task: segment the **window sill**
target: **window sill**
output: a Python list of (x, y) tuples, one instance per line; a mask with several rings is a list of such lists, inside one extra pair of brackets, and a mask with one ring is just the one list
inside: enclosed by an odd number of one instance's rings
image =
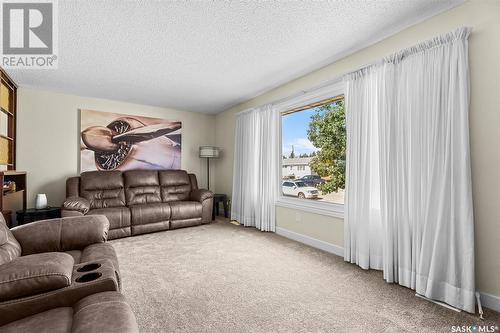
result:
[(319, 202), (306, 199), (290, 198), (281, 196), (276, 202), (276, 206), (294, 209), (317, 214), (329, 216), (342, 219), (344, 218), (344, 205), (337, 204), (331, 203)]

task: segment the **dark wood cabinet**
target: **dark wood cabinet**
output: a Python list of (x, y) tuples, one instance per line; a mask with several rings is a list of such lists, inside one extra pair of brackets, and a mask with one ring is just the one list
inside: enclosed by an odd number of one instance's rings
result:
[(43, 209), (35, 209), (33, 208), (25, 210), (20, 210), (16, 212), (17, 218), (17, 225), (20, 225), (41, 220), (52, 219), (61, 217), (61, 207), (48, 207)]
[[(14, 212), (20, 209), (26, 209), (26, 172), (15, 171), (16, 167), (16, 126), (17, 104), (17, 86), (15, 83), (4, 70), (0, 68), (0, 183), (1, 187), (0, 196), (0, 211), (4, 216), (9, 226), (12, 226), (11, 222), (15, 219)], [(9, 181), (12, 187), (4, 187)], [(15, 188), (12, 186), (15, 182)]]
[(17, 101), (17, 86), (10, 77), (6, 74), (4, 70), (0, 68), (0, 166), (9, 170), (15, 170), (16, 166), (16, 123)]

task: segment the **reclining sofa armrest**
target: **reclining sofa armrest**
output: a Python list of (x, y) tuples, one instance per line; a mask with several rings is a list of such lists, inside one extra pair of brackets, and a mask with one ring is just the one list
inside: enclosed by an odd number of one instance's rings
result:
[(71, 284), (74, 260), (71, 255), (64, 253), (42, 253), (18, 257), (8, 263), (1, 265), (0, 274), (0, 302), (7, 301), (38, 294), (66, 287)]
[(63, 204), (63, 210), (68, 211), (73, 211), (81, 213), (83, 215), (87, 214), (90, 208), (90, 203), (87, 199), (80, 197), (77, 196), (67, 197)]
[(197, 201), (201, 203), (206, 200), (209, 199), (213, 198), (213, 192), (206, 190), (202, 189), (198, 189), (190, 192), (190, 200), (195, 201)]
[(124, 296), (118, 292), (114, 291), (107, 291), (93, 294), (82, 299), (73, 306), (74, 316), (73, 325), (73, 332), (112, 332), (135, 333), (139, 333), (139, 331), (134, 314), (130, 306), (126, 301)]
[(45, 252), (58, 252), (74, 250), (81, 250), (87, 246), (92, 244), (106, 242), (109, 228), (109, 221), (104, 215), (89, 215), (87, 216), (78, 216), (39, 221), (16, 227), (11, 230), (17, 240), (20, 244), (22, 249), (22, 255), (26, 255)]
[(202, 205), (202, 223), (205, 224), (212, 222), (213, 200), (213, 192), (206, 190), (202, 189), (198, 189), (190, 192), (190, 200), (200, 202)]

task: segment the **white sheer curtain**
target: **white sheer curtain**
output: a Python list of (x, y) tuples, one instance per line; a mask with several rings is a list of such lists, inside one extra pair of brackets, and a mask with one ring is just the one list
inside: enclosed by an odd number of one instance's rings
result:
[(380, 92), (382, 73), (371, 67), (350, 75), (345, 94), (346, 108), (347, 146), (347, 162), (346, 166), (347, 178), (346, 188), (345, 243), (344, 255), (346, 260), (357, 264), (364, 269), (383, 269), (383, 243), (382, 239), (383, 229), (381, 218), (380, 199), (379, 144), (378, 140), (379, 134), (378, 121), (380, 107)]
[(279, 112), (270, 105), (265, 106), (245, 111), (237, 115), (235, 138), (235, 148), (232, 195), (231, 218), (246, 226), (253, 226), (263, 231), (275, 231), (275, 204), (279, 191), (280, 172), (279, 167), (279, 143), (280, 123)]
[(348, 75), (346, 99), (348, 144), (347, 171), (347, 208), (345, 234), (345, 259), (364, 268), (383, 269), (385, 279), (416, 290), (421, 295), (444, 302), (469, 312), (475, 312), (474, 251), (473, 217), (471, 189), (468, 116), (469, 102), (468, 51), (469, 28), (461, 28), (454, 32), (441, 36), (398, 53), (377, 64)]

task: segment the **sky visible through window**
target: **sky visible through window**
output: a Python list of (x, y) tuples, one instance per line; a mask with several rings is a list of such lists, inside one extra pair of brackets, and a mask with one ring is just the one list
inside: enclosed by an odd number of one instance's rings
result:
[(292, 144), (293, 146), (295, 155), (298, 156), (304, 153), (309, 154), (317, 150), (307, 138), (307, 131), (311, 117), (315, 112), (317, 108), (314, 108), (289, 114), (282, 117), (282, 144), (283, 142), (282, 151), (283, 155), (288, 157), (292, 150)]
[[(344, 179), (343, 162), (345, 158), (342, 152), (342, 141), (325, 139), (331, 135), (332, 139), (338, 133), (345, 133), (345, 123), (343, 102), (334, 101), (329, 104), (282, 115), (282, 153), (283, 157), (282, 164), (282, 195), (332, 203), (344, 204)], [(326, 150), (322, 151), (313, 145), (308, 136), (308, 131), (310, 127), (313, 132), (311, 139)], [(330, 161), (320, 160), (321, 156), (340, 156)], [(327, 137), (317, 137), (320, 135), (327, 135)], [(306, 184), (301, 187), (297, 184)], [(293, 157), (291, 154), (293, 148)]]

